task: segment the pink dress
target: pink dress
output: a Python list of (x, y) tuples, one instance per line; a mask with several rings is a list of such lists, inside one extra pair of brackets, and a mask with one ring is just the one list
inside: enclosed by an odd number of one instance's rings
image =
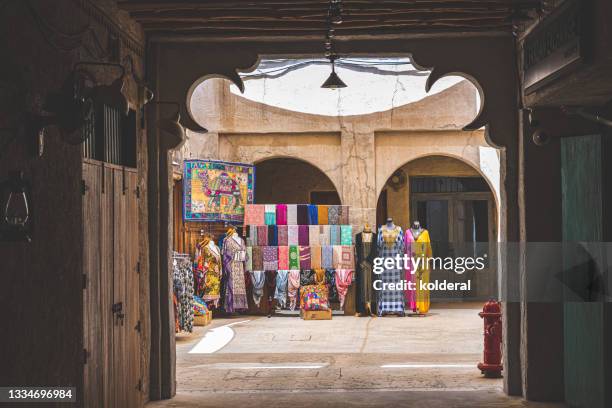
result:
[[(404, 235), (405, 253), (409, 258), (408, 266), (405, 270), (405, 280), (408, 282), (413, 282), (413, 284), (416, 284), (415, 274), (412, 273), (412, 244), (414, 243), (414, 239), (412, 233), (410, 229), (407, 229)], [(416, 291), (414, 290), (407, 289), (404, 291), (407, 307), (411, 310), (416, 310)]]

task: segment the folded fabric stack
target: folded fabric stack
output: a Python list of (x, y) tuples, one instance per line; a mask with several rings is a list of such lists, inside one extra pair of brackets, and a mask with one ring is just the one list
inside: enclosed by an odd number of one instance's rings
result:
[(208, 310), (206, 304), (201, 298), (196, 295), (194, 295), (193, 299), (194, 315), (197, 316), (204, 316)]

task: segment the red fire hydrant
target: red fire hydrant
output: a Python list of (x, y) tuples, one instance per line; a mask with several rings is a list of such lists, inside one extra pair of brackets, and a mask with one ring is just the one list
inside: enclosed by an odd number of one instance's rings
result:
[(484, 318), (484, 361), (477, 366), (486, 377), (491, 378), (497, 378), (501, 377), (501, 372), (503, 368), (502, 363), (502, 350), (501, 346), (502, 338), (501, 304), (491, 298), (483, 307), (483, 311), (479, 313), (480, 317)]

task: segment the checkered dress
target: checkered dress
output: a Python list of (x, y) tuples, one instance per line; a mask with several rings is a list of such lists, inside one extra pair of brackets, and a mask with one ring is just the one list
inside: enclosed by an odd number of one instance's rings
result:
[[(380, 290), (375, 292), (378, 298), (378, 314), (382, 315), (386, 313), (403, 313), (405, 304), (404, 293), (402, 290)], [(383, 226), (378, 230), (378, 252), (380, 257), (385, 258), (393, 258), (397, 255), (403, 256), (404, 252), (404, 243), (402, 230), (398, 227), (397, 235), (394, 242), (390, 243), (386, 242), (383, 238)], [(383, 283), (399, 283), (403, 278), (404, 271), (401, 269), (385, 269), (380, 276)]]

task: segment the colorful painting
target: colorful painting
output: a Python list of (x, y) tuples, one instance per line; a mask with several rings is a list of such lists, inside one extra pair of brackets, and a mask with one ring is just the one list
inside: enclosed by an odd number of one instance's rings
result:
[(255, 167), (248, 164), (201, 160), (186, 160), (184, 164), (184, 221), (223, 221), (239, 223), (243, 222), (246, 205), (254, 202)]

